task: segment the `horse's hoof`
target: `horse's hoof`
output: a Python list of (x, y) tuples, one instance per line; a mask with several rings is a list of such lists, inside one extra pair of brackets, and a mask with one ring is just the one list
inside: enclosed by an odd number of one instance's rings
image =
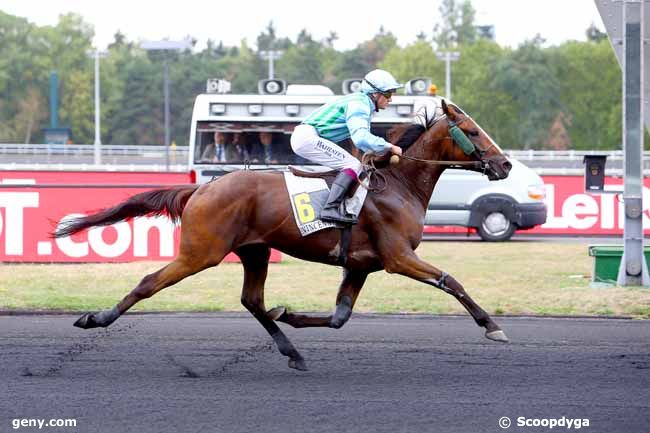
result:
[(288, 367), (296, 369), (300, 371), (308, 371), (308, 369), (304, 360), (305, 359), (289, 359), (288, 363)]
[(497, 331), (486, 332), (485, 336), (489, 339), (496, 341), (505, 343), (509, 342), (509, 341), (505, 333), (501, 330), (495, 330)]
[(272, 309), (267, 312), (267, 317), (268, 317), (273, 320), (276, 321), (281, 317), (286, 314), (286, 308), (281, 306)]
[(87, 313), (83, 315), (73, 324), (73, 326), (84, 329), (89, 329), (94, 328), (100, 326), (95, 322), (93, 313)]

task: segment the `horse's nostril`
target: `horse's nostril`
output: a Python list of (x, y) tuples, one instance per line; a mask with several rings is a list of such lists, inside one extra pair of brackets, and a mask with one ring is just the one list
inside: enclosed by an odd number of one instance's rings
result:
[(512, 163), (508, 162), (510, 161), (505, 161), (503, 164), (503, 168), (507, 171), (509, 172), (510, 171), (512, 167)]

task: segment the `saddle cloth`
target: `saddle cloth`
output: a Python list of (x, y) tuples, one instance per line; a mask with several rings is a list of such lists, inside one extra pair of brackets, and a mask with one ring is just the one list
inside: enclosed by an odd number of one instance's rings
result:
[[(329, 193), (329, 189), (324, 179), (318, 178), (313, 178), (299, 177), (290, 172), (284, 172), (285, 180), (296, 224), (300, 232), (303, 237), (315, 232), (328, 228), (335, 227), (342, 227), (339, 224), (320, 220), (320, 214), (327, 200)], [(353, 196), (345, 200), (344, 204), (347, 212), (358, 217), (360, 213), (367, 194), (367, 189), (363, 187), (359, 187)], [(369, 183), (367, 176), (362, 183), (367, 187)]]

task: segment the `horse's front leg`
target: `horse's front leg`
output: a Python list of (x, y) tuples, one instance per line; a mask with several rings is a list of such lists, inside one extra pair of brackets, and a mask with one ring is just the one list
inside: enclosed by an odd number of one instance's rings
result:
[(421, 260), (409, 247), (397, 248), (394, 245), (392, 251), (384, 257), (383, 263), (387, 272), (400, 274), (428, 284), (440, 289), (453, 296), (462, 304), (471, 315), (479, 326), (486, 328), (486, 337), (492, 340), (502, 342), (508, 342), (506, 335), (484, 310), (469, 296), (461, 284), (451, 276), (431, 265)]
[(340, 285), (336, 301), (336, 307), (333, 314), (326, 316), (315, 316), (296, 314), (288, 312), (284, 307), (277, 307), (267, 312), (267, 316), (277, 321), (286, 323), (296, 328), (313, 327), (321, 327), (340, 328), (349, 320), (354, 305), (361, 289), (369, 273), (344, 269), (344, 277)]

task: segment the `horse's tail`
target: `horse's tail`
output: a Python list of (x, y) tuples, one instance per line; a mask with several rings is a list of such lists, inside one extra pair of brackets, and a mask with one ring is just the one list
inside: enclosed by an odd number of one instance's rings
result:
[(189, 197), (198, 189), (199, 185), (186, 186), (154, 190), (141, 193), (133, 196), (118, 205), (100, 211), (91, 215), (70, 219), (60, 224), (52, 235), (55, 239), (72, 235), (90, 227), (110, 225), (122, 221), (141, 216), (150, 215), (158, 216), (165, 215), (169, 217), (175, 222), (180, 218)]

